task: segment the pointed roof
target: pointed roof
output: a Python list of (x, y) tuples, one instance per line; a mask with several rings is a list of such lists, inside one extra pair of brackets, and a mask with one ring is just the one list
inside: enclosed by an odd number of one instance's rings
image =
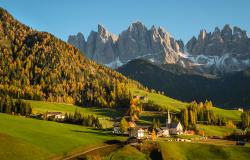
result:
[(171, 128), (177, 128), (178, 125), (182, 123), (179, 122), (174, 122), (171, 124)]

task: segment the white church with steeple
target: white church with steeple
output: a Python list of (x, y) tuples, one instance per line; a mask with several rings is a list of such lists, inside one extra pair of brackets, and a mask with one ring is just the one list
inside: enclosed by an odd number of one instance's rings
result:
[(180, 122), (172, 122), (169, 110), (168, 110), (166, 122), (166, 127), (168, 130), (169, 134), (175, 135), (179, 135), (183, 134), (183, 127)]

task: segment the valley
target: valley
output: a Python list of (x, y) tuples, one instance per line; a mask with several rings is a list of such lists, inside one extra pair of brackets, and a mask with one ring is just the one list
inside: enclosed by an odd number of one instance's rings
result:
[[(139, 2), (119, 2), (113, 7), (114, 2), (105, 3), (99, 2), (69, 2), (63, 1), (57, 2), (44, 0), (42, 5), (38, 1), (16, 2), (15, 6), (12, 1), (0, 2), (0, 160), (143, 160), (198, 160), (223, 159), (234, 160), (239, 159), (246, 160), (250, 158), (250, 57), (250, 40), (246, 30), (239, 28), (246, 26), (237, 24), (230, 25), (223, 21), (219, 23), (221, 27), (217, 27), (211, 32), (205, 29), (201, 29), (200, 33), (190, 39), (190, 35), (194, 35), (194, 27), (208, 27), (194, 23), (190, 26), (178, 20), (171, 29), (173, 35), (161, 26), (153, 25), (158, 21), (158, 17), (171, 15), (167, 21), (171, 25), (170, 17), (178, 15), (176, 11), (165, 15), (171, 8), (165, 1), (158, 4), (158, 8), (143, 9), (139, 7), (133, 8)], [(97, 31), (92, 30), (88, 35), (79, 32), (81, 27), (85, 30), (94, 21), (91, 27), (98, 22)], [(128, 23), (128, 19), (136, 19), (135, 15), (146, 15), (151, 14), (149, 20), (156, 20), (152, 23), (141, 17), (135, 21)], [(185, 40), (180, 39), (181, 35), (177, 36), (180, 30), (193, 30), (189, 34), (185, 34)], [(99, 22), (103, 20), (113, 31), (115, 25), (115, 33), (109, 31)], [(163, 14), (159, 12), (162, 6), (165, 6)], [(130, 24), (125, 30), (121, 29), (127, 24)], [(178, 12), (182, 13), (180, 2)], [(124, 18), (118, 18), (122, 14), (126, 13)], [(86, 12), (84, 16), (76, 19), (76, 15), (81, 16)], [(99, 15), (108, 17), (103, 19)], [(167, 19), (159, 18), (163, 22)], [(144, 2), (145, 8), (148, 2)], [(137, 9), (144, 12), (139, 13)], [(198, 13), (202, 11), (195, 9)], [(196, 13), (191, 15), (197, 17)], [(193, 11), (189, 10), (186, 14)], [(54, 31), (50, 32), (53, 27)], [(145, 24), (141, 20), (145, 20)]]
[[(63, 104), (51, 102), (35, 101), (28, 101), (33, 109), (34, 113), (44, 113), (48, 111), (54, 111), (66, 113), (73, 113), (77, 108), (81, 113), (98, 116), (101, 120), (103, 118), (107, 119), (101, 122), (106, 130), (97, 130), (93, 128), (79, 126), (75, 125), (65, 124), (49, 121), (39, 120), (4, 114), (0, 114), (0, 125), (1, 127), (0, 132), (3, 144), (7, 143), (11, 141), (15, 142), (16, 149), (5, 148), (0, 155), (3, 154), (9, 153), (6, 159), (15, 159), (20, 156), (25, 159), (29, 159), (29, 157), (33, 157), (33, 153), (40, 152), (37, 155), (37, 159), (41, 159), (65, 157), (79, 153), (90, 148), (94, 148), (100, 146), (105, 145), (105, 142), (112, 140), (119, 140), (124, 141), (127, 137), (112, 135), (111, 131), (115, 117), (123, 115), (118, 110), (105, 108), (85, 107), (81, 107), (67, 104)], [(227, 133), (233, 132), (231, 128), (215, 126), (198, 125), (198, 128), (205, 131), (205, 136), (223, 136)], [(151, 125), (152, 119), (162, 117), (163, 125), (164, 125), (165, 116), (157, 111), (143, 111), (140, 116), (140, 121), (144, 124)], [(167, 104), (171, 106), (173, 104), (183, 104), (177, 110), (185, 106), (182, 102), (174, 100), (156, 93), (149, 93), (142, 91), (134, 90), (134, 93), (141, 94), (146, 93), (153, 97), (162, 97), (163, 102), (159, 101), (158, 104)], [(146, 155), (143, 153), (126, 145), (124, 149), (115, 150), (111, 157), (121, 157), (125, 156), (126, 152), (135, 152), (135, 157), (141, 155), (142, 159), (146, 159)], [(230, 119), (239, 120), (240, 114), (235, 110), (232, 111), (214, 108), (217, 113), (222, 113)], [(159, 138), (156, 142), (160, 141), (160, 144), (170, 143), (161, 138)], [(193, 136), (187, 136), (184, 138), (190, 138)], [(11, 152), (16, 152), (15, 154), (11, 154)], [(171, 142), (174, 143), (182, 143), (180, 142)], [(27, 148), (32, 148), (31, 150)]]
[(184, 101), (189, 102), (194, 100), (199, 101), (212, 100), (216, 106), (223, 108), (228, 108), (230, 109), (243, 107), (244, 108), (248, 108), (249, 100), (249, 93), (250, 89), (248, 83), (249, 85), (250, 77), (246, 74), (247, 70), (244, 72), (231, 73), (222, 77), (217, 77), (209, 75), (206, 75), (186, 70), (174, 65), (171, 66), (167, 65), (157, 65), (151, 62), (144, 60), (139, 59), (137, 60), (133, 60), (116, 70), (130, 78), (138, 81), (149, 88), (157, 90), (164, 92), (168, 96)]
[[(119, 137), (110, 135), (107, 131), (99, 131), (79, 126), (62, 124), (54, 122), (38, 120), (34, 120), (10, 115), (0, 114), (0, 122), (1, 128), (0, 132), (1, 146), (1, 150), (0, 154), (3, 159), (29, 159), (34, 158), (39, 159), (56, 158), (67, 156), (98, 146), (105, 145), (106, 141), (115, 139), (120, 140), (125, 140), (125, 137)], [(160, 138), (156, 141), (159, 141), (161, 148), (163, 159), (167, 159), (171, 157), (176, 159), (187, 156), (194, 159), (199, 158), (204, 156), (205, 159), (215, 158), (219, 159), (227, 155), (228, 159), (242, 158), (244, 157), (248, 159), (250, 147), (240, 147), (234, 146), (234, 143), (229, 146), (223, 148), (223, 149), (214, 142), (209, 144), (205, 144), (194, 142), (190, 143), (180, 142), (167, 142)], [(135, 148), (126, 144), (125, 148), (119, 149), (112, 154), (112, 159), (118, 159), (127, 157), (146, 159), (147, 156), (142, 153)], [(15, 148), (4, 147), (10, 145), (11, 142)], [(199, 154), (195, 153), (195, 148), (200, 150)], [(213, 154), (216, 149), (218, 154)], [(209, 128), (215, 130), (215, 128)], [(87, 139), (83, 138), (87, 136)]]

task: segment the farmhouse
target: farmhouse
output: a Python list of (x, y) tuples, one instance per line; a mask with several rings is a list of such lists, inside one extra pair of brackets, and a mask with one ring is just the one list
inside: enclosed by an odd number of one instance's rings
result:
[(66, 117), (61, 113), (63, 112), (47, 112), (46, 114), (46, 118), (52, 118), (59, 119), (63, 119)]
[(128, 129), (129, 137), (131, 138), (144, 139), (145, 137), (145, 132), (147, 131), (142, 128), (136, 127), (131, 127)]
[(162, 128), (155, 128), (156, 134), (157, 137), (161, 137), (162, 136), (162, 132), (164, 132), (160, 129)]
[(120, 126), (120, 122), (115, 122), (113, 125), (113, 133), (116, 134), (121, 134), (121, 130), (119, 124)]
[[(116, 134), (122, 134), (122, 132), (120, 126), (120, 121), (116, 121), (113, 125), (113, 133)], [(136, 126), (135, 122), (131, 121), (129, 121), (128, 124), (128, 129), (131, 128), (135, 128)], [(120, 120), (122, 118), (116, 118), (116, 120)], [(126, 134), (128, 134), (128, 132), (123, 133)]]
[(170, 133), (169, 135), (169, 131), (168, 127), (162, 127), (160, 128), (162, 131), (162, 136), (165, 137), (169, 137)]

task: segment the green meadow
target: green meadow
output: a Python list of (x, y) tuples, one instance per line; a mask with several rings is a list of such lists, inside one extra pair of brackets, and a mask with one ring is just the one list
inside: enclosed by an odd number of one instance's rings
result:
[(176, 100), (172, 98), (168, 97), (167, 96), (156, 93), (152, 93), (142, 90), (136, 88), (132, 88), (130, 89), (133, 95), (147, 96), (149, 100), (151, 100), (156, 104), (162, 107), (162, 108), (169, 109), (177, 110), (186, 106), (187, 104), (187, 103)]
[[(64, 113), (69, 112), (73, 113), (76, 109), (85, 114), (91, 114), (99, 117), (100, 118), (106, 119), (111, 118), (122, 116), (124, 113), (124, 111), (110, 108), (85, 107), (82, 107), (70, 104), (62, 103), (58, 103), (41, 101), (37, 101), (27, 100), (30, 102), (33, 109), (34, 113), (44, 113), (47, 111), (59, 111)], [(169, 108), (173, 110), (179, 111), (182, 108), (186, 107), (189, 103), (179, 101), (163, 95), (156, 93), (152, 93), (142, 90), (131, 87), (130, 89), (133, 95), (136, 95), (147, 96), (149, 100), (151, 100), (156, 104), (163, 108)], [(215, 107), (214, 106), (212, 110), (213, 110), (215, 114), (223, 116), (227, 119), (230, 119), (235, 121), (239, 121), (240, 119), (241, 112), (236, 110), (228, 110)], [(162, 122), (165, 116), (155, 112), (144, 112), (141, 114), (141, 118), (140, 123), (144, 123), (146, 124), (151, 123), (153, 118), (157, 118), (161, 119)], [(110, 128), (111, 124), (111, 123), (107, 121), (108, 125)]]
[(123, 115), (123, 111), (110, 108), (106, 108), (88, 107), (82, 107), (70, 104), (62, 103), (56, 103), (52, 102), (40, 101), (26, 100), (30, 103), (34, 113), (41, 113), (57, 111), (64, 113), (74, 113), (76, 109), (77, 110), (86, 115), (94, 115), (98, 117), (103, 126), (103, 128), (108, 128), (112, 127), (113, 123), (112, 119)]
[(250, 156), (250, 147), (230, 146), (225, 146), (209, 144), (192, 143), (182, 142), (160, 142), (161, 152), (162, 150), (162, 155), (164, 160), (216, 160), (239, 160), (237, 159), (244, 160), (248, 160)]
[[(4, 114), (0, 114), (0, 156), (2, 160), (17, 159), (46, 159), (62, 157), (97, 146), (103, 145), (106, 141), (115, 139), (124, 140), (124, 137), (113, 136), (106, 131), (80, 126), (33, 119), (23, 117)], [(192, 144), (184, 143), (182, 149), (179, 143), (160, 142), (163, 156), (164, 159), (197, 159), (196, 155), (193, 150), (201, 148), (199, 156), (207, 156), (207, 159), (219, 159), (224, 156), (230, 159), (238, 158), (236, 152), (238, 152), (244, 156), (250, 156), (246, 151), (249, 151), (249, 147), (237, 148), (231, 146), (224, 149), (208, 144)], [(108, 128), (112, 127), (113, 122), (111, 119), (115, 117), (121, 116), (125, 113), (124, 110), (120, 110), (109, 108), (86, 107), (82, 107), (70, 104), (28, 100), (30, 103), (34, 113), (44, 113), (48, 111), (59, 111), (65, 113), (73, 113), (76, 109), (85, 114), (94, 115), (100, 118), (104, 128)], [(162, 107), (173, 109), (177, 111), (184, 107), (186, 107), (188, 103), (182, 102), (159, 94), (146, 92), (141, 90), (132, 90), (133, 95), (142, 95), (146, 96), (155, 103)], [(146, 155), (140, 152), (135, 148), (130, 146), (126, 146), (119, 149), (105, 158), (108, 159), (136, 159), (147, 159)], [(138, 124), (151, 124), (153, 118), (160, 119), (164, 127), (165, 123), (165, 115), (160, 112), (147, 111), (143, 111), (141, 115)], [(205, 135), (208, 136), (212, 135), (223, 136), (227, 133), (232, 132), (232, 129), (225, 127), (198, 125), (198, 129), (205, 131)], [(215, 113), (236, 121), (240, 120), (240, 116), (241, 112), (234, 110), (226, 110), (214, 107), (213, 109)], [(217, 148), (219, 153), (217, 155), (212, 154), (215, 150), (217, 154)], [(185, 154), (190, 153), (189, 156)]]
[(213, 107), (212, 110), (213, 110), (215, 114), (224, 116), (225, 118), (230, 119), (236, 121), (240, 121), (240, 116), (242, 112), (241, 112), (237, 110), (232, 110), (222, 109), (217, 107)]
[(104, 131), (94, 129), (81, 126), (65, 124), (54, 122), (41, 120), (31, 119), (23, 117), (4, 114), (0, 113), (0, 157), (5, 160), (16, 159), (22, 160), (29, 159), (47, 159), (52, 157), (65, 156), (68, 154), (76, 152), (81, 150), (88, 149), (97, 145), (102, 145), (105, 141), (115, 139), (124, 139), (118, 136), (114, 137), (111, 135)]
[(222, 137), (226, 135), (227, 133), (227, 135), (233, 132), (234, 129), (226, 127), (227, 126), (220, 126), (204, 125), (197, 125), (197, 129), (199, 130), (203, 130), (205, 134), (205, 136), (220, 136)]
[(30, 102), (31, 105), (34, 113), (44, 113), (47, 111), (59, 111), (63, 113), (71, 113), (75, 112), (76, 109), (81, 112), (85, 114), (90, 114), (95, 115), (99, 117), (113, 117), (120, 116), (121, 114), (121, 112), (111, 108), (106, 108), (88, 107), (82, 107), (70, 104), (62, 103), (57, 103), (51, 102), (41, 101), (25, 100), (29, 102)]
[(102, 159), (107, 160), (145, 160), (149, 158), (143, 153), (139, 151), (139, 150), (132, 146), (128, 145), (125, 146), (119, 149), (107, 156)]
[[(188, 105), (188, 102), (182, 102), (172, 98), (157, 93), (153, 93), (147, 92), (146, 91), (134, 88), (131, 88), (133, 95), (147, 96), (148, 98), (148, 100), (152, 100), (155, 104), (159, 105), (163, 109), (170, 109), (176, 111), (178, 111)], [(230, 119), (235, 121), (239, 121), (240, 119), (241, 112), (237, 110), (229, 110), (216, 107), (213, 107), (212, 110), (213, 110), (215, 114), (220, 115), (226, 118), (226, 119)], [(148, 113), (144, 116), (148, 117)], [(152, 113), (152, 116), (156, 114)], [(156, 117), (158, 116), (157, 114)]]

